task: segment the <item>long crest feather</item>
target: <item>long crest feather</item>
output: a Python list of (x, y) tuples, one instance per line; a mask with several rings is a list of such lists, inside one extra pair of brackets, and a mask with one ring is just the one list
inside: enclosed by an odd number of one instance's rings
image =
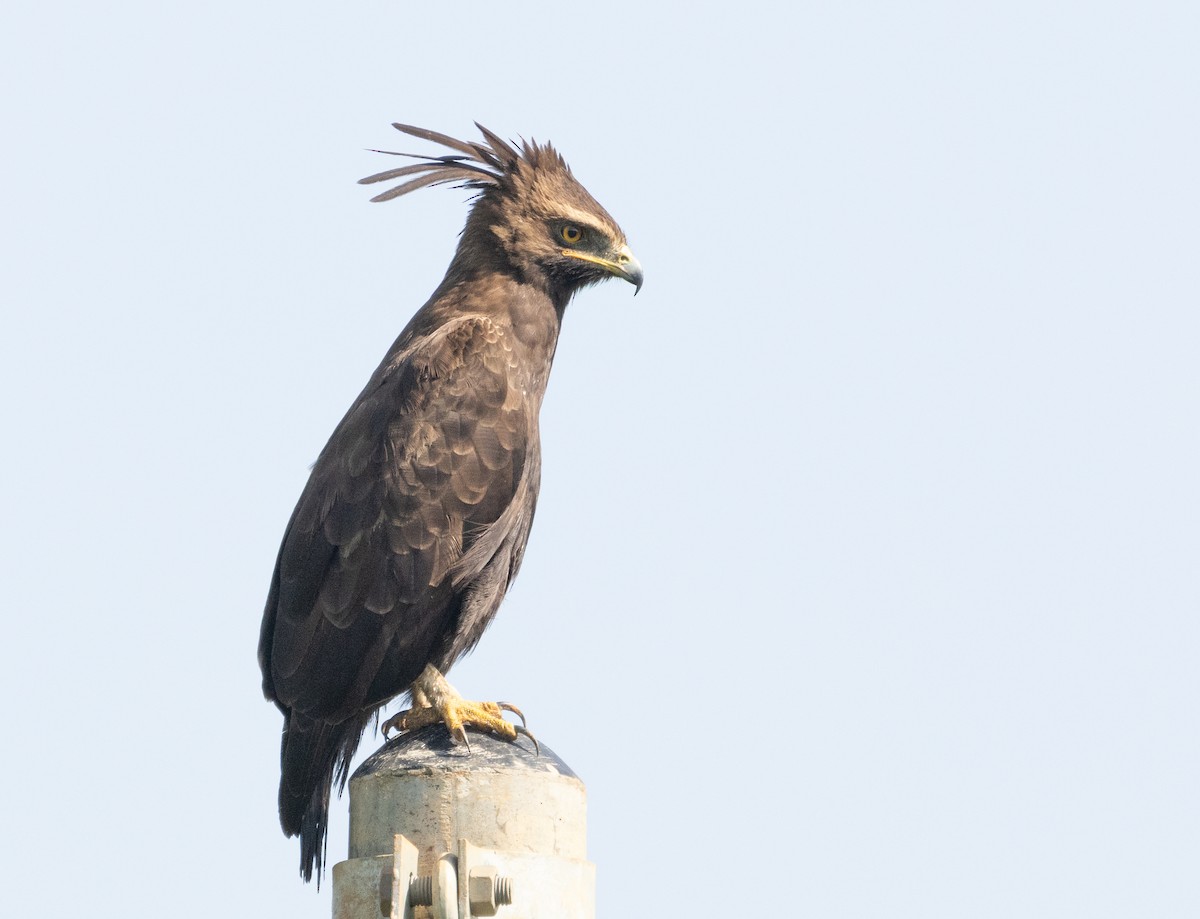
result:
[(503, 185), (507, 177), (523, 158), (521, 152), (492, 131), (476, 123), (486, 143), (463, 141), (435, 131), (394, 122), (392, 126), (400, 132), (455, 150), (458, 154), (438, 156), (379, 150), (375, 152), (412, 158), (422, 162), (377, 173), (359, 180), (359, 184), (372, 184), (410, 176), (417, 176), (372, 198), (372, 202), (387, 201), (423, 187), (458, 181), (471, 188), (482, 188)]
[(509, 162), (514, 162), (520, 159), (520, 154), (510, 145), (496, 134), (477, 122), (475, 122), (475, 126), (480, 130), (495, 152)]
[(475, 145), (451, 137), (442, 133), (405, 124), (393, 123), (393, 127), (399, 131), (423, 139), (457, 150), (473, 158), (478, 158), (478, 151)]
[(466, 187), (483, 187), (488, 184), (495, 184), (478, 180), (478, 176), (474, 171), (463, 169), (456, 170), (443, 168), (431, 173), (419, 177), (392, 188), (371, 198), (371, 202), (380, 202), (387, 201), (423, 187), (431, 186), (456, 181), (463, 181)]

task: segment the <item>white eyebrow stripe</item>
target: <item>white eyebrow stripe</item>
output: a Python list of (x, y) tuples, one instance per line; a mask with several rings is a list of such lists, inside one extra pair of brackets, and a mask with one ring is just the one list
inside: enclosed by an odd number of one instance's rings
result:
[(572, 222), (582, 225), (611, 237), (612, 230), (596, 222), (595, 216), (587, 212), (566, 205), (560, 207), (559, 216)]

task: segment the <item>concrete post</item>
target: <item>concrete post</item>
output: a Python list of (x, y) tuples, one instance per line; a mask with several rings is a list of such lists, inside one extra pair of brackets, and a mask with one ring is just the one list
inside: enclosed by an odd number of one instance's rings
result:
[(526, 737), (514, 745), (485, 734), (469, 733), (471, 751), (452, 742), (444, 726), (436, 725), (391, 741), (362, 764), (350, 780), (350, 857), (333, 868), (333, 919), (464, 919), (496, 915), (502, 919), (594, 919), (594, 866), (586, 860), (586, 793), (583, 783), (544, 743), (538, 756)]

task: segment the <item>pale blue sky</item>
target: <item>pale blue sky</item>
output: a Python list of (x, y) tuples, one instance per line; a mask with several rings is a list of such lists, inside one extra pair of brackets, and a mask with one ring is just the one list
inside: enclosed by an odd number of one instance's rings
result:
[[(535, 732), (587, 781), (599, 916), (783, 915), (818, 917), (1179, 917), (1200, 915), (1200, 578), (1200, 268), (1200, 8), (1193, 3), (635, 4), (160, 4), (25, 4), (0, 14), (4, 333), (0, 342), (7, 448), (0, 688), (5, 696), (5, 914), (328, 916), (329, 893), (299, 883), (297, 843), (280, 835), (274, 809), (280, 717), (261, 697), (254, 647), (275, 551), (310, 462), (399, 329), (440, 280), (466, 213), (464, 191), (435, 188), (380, 206), (354, 180), (391, 165), (365, 147), (421, 148), (388, 128), (397, 119), (462, 136), (476, 119), (503, 134), (552, 140), (624, 229), (647, 274), (641, 296), (617, 282), (583, 293), (569, 309), (545, 408), (543, 493), (522, 576), (489, 634), (451, 678), (468, 696), (517, 700)], [(345, 802), (335, 808), (329, 860), (345, 857)]]

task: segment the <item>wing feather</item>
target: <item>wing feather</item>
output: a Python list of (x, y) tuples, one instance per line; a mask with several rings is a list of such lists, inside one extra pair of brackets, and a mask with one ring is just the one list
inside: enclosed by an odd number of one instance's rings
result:
[[(447, 616), (463, 560), (490, 530), (512, 526), (510, 507), (519, 494), (533, 410), (515, 382), (516, 364), (501, 329), (487, 318), (471, 316), (449, 323), (425, 339), (405, 345), (403, 337), (336, 430), (318, 460), (285, 537), (278, 566), (280, 590), (272, 592), (274, 626), (269, 655), (276, 699), (318, 718), (339, 707), (351, 709), (382, 700), (353, 697), (356, 688), (365, 691), (376, 679), (354, 669), (359, 661), (381, 659), (370, 647), (438, 633), (430, 624)], [(413, 668), (399, 668), (388, 695), (403, 691), (419, 670), (431, 648), (412, 648)], [(504, 534), (496, 533), (486, 543), (500, 545)]]

